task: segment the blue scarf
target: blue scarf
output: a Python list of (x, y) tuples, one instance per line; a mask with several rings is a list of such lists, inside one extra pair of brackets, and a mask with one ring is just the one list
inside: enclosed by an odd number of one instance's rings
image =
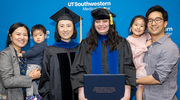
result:
[[(108, 38), (108, 34), (104, 35), (98, 35), (98, 46), (96, 48), (96, 53), (93, 49), (91, 56), (92, 66), (92, 74), (103, 74), (102, 67), (102, 47), (101, 43), (106, 41)], [(114, 51), (108, 52), (108, 60), (109, 74), (117, 74), (119, 73), (118, 66), (118, 50), (114, 50)], [(109, 51), (109, 49), (110, 49), (108, 45), (107, 46), (107, 50)]]
[(60, 42), (55, 42), (52, 46), (63, 48), (70, 49), (75, 47), (79, 45), (79, 43), (77, 43), (72, 40), (69, 42), (65, 42), (61, 40)]

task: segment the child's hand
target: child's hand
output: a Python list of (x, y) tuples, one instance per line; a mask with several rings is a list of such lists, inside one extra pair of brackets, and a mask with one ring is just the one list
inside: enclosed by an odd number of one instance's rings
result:
[(25, 53), (27, 51), (22, 51), (20, 52)]
[(152, 40), (148, 40), (145, 45), (148, 47), (152, 44)]
[(23, 57), (22, 54), (23, 53), (17, 53), (18, 57)]

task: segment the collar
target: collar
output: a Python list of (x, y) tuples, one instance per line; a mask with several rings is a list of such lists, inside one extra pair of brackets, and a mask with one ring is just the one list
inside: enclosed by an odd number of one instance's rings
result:
[(98, 40), (101, 41), (106, 41), (108, 38), (108, 34), (104, 35), (102, 35), (98, 34)]
[(79, 45), (79, 43), (77, 43), (72, 40), (70, 42), (66, 42), (61, 40), (60, 42), (55, 42), (52, 46), (63, 48), (64, 48), (68, 49), (73, 48)]
[(156, 42), (161, 44), (168, 38), (170, 37), (168, 35), (164, 35), (164, 36), (157, 40)]

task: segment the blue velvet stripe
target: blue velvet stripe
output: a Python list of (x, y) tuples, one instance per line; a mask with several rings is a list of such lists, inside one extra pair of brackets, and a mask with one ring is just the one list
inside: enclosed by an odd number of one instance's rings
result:
[(102, 41), (106, 41), (108, 38), (108, 34), (104, 35), (102, 35), (98, 34), (98, 46), (96, 48), (96, 53), (93, 49), (91, 56), (92, 66), (92, 74), (102, 74), (103, 73), (102, 68), (102, 43), (101, 45)]
[[(118, 65), (118, 50), (113, 50), (115, 51), (108, 52), (108, 62), (109, 70), (109, 74), (119, 74)], [(109, 51), (109, 47), (107, 46), (108, 51)]]
[[(92, 74), (103, 74), (102, 67), (102, 43), (101, 45), (102, 41), (103, 41), (107, 40), (108, 36), (109, 35), (98, 35), (98, 46), (96, 48), (96, 53), (93, 49), (91, 57), (92, 65)], [(109, 74), (119, 74), (118, 65), (118, 50), (114, 50), (114, 51), (108, 52), (108, 60)], [(109, 51), (109, 49), (110, 49), (108, 45), (107, 46), (107, 50)]]
[(101, 41), (98, 41), (98, 46), (96, 48), (96, 53), (93, 49), (91, 57), (92, 65), (92, 74), (102, 74), (103, 73), (102, 70), (102, 50)]
[(75, 47), (79, 45), (79, 43), (77, 43), (72, 40), (69, 42), (65, 42), (61, 40), (60, 42), (55, 42), (52, 46), (63, 48), (70, 49)]

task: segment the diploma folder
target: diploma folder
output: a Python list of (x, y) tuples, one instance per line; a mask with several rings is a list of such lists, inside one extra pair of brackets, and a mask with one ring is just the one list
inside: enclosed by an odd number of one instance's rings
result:
[(125, 86), (125, 75), (121, 74), (84, 74), (84, 89), (85, 97), (89, 100), (119, 100), (124, 96)]

